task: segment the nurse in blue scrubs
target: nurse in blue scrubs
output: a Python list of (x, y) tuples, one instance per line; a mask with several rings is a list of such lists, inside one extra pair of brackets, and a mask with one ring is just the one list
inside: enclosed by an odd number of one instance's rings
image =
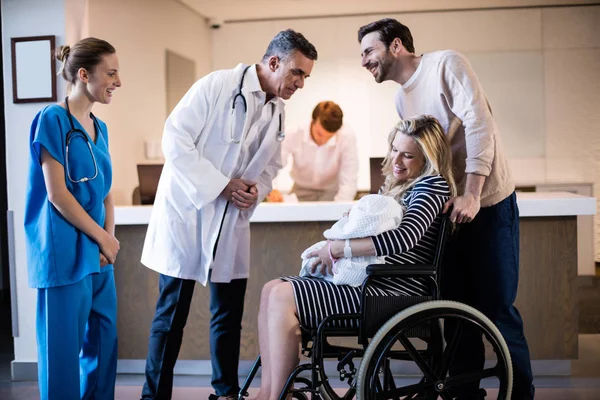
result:
[(57, 52), (57, 58), (63, 62), (62, 76), (70, 83), (71, 93), (63, 102), (47, 106), (36, 115), (30, 130), (30, 159), (25, 218), (29, 284), (38, 291), (37, 317), (38, 369), (41, 400), (114, 399), (117, 358), (116, 295), (113, 267), (120, 245), (114, 234), (114, 206), (111, 192), (112, 170), (109, 152), (107, 126), (91, 112), (94, 103), (110, 104), (115, 89), (121, 86), (118, 61), (114, 47), (102, 40), (87, 37), (71, 47), (63, 45)]

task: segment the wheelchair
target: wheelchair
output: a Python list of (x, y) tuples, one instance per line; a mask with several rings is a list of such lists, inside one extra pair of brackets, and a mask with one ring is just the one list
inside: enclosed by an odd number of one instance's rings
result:
[[(299, 365), (290, 375), (278, 399), (283, 400), (289, 397), (296, 399), (351, 400), (355, 395), (358, 400), (393, 400), (472, 399), (485, 398), (485, 389), (478, 389), (481, 379), (493, 380), (492, 386), (497, 386), (497, 399), (510, 399), (512, 384), (512, 365), (508, 348), (500, 332), (488, 318), (474, 308), (461, 303), (441, 300), (440, 291), (442, 257), (450, 226), (448, 213), (442, 218), (433, 265), (409, 265), (375, 264), (367, 267), (367, 276), (361, 288), (360, 313), (331, 315), (323, 320), (317, 329), (302, 328), (302, 354), (311, 361)], [(495, 359), (487, 360), (484, 370), (448, 374), (452, 366), (460, 355), (457, 351), (458, 343), (465, 329), (481, 333), (493, 351)], [(426, 277), (432, 281), (430, 296), (415, 297), (367, 295), (367, 288), (379, 279), (392, 277)], [(325, 367), (325, 359), (337, 359), (337, 375), (348, 387), (334, 390)], [(259, 354), (239, 392), (238, 400), (243, 400), (261, 364)], [(327, 339), (340, 338), (357, 338), (356, 346), (331, 344)], [(411, 376), (398, 377), (392, 371), (402, 365), (412, 367)], [(354, 328), (341, 328), (343, 321), (354, 321)], [(357, 370), (354, 360), (358, 358), (362, 359)], [(471, 392), (463, 397), (463, 391), (467, 386)]]

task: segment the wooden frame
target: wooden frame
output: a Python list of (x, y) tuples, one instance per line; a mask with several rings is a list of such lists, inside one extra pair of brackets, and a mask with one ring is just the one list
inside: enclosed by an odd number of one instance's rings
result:
[(53, 56), (55, 49), (55, 36), (35, 36), (27, 37), (11, 38), (12, 75), (13, 91), (13, 103), (54, 102), (57, 100), (56, 78), (56, 64)]

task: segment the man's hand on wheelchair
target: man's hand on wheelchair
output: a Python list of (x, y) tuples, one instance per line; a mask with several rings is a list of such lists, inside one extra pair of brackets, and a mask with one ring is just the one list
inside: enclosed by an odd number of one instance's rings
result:
[(469, 193), (465, 193), (464, 195), (455, 197), (448, 200), (444, 206), (443, 213), (446, 214), (451, 207), (452, 211), (450, 215), (450, 221), (458, 224), (471, 222), (479, 212), (480, 208), (480, 199)]
[(311, 273), (315, 273), (319, 267), (321, 275), (326, 275), (333, 276), (333, 262), (329, 254), (329, 245), (330, 241), (328, 241), (327, 244), (320, 249), (309, 254), (309, 258), (316, 257), (316, 259), (311, 266)]

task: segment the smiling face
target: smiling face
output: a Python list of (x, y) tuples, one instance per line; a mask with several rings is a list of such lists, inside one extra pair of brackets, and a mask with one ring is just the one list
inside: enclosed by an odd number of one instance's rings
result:
[(121, 86), (121, 83), (119, 75), (119, 61), (116, 53), (112, 53), (103, 55), (100, 63), (97, 64), (92, 72), (87, 74), (86, 78), (82, 79), (87, 85), (87, 90), (93, 101), (108, 105), (111, 102), (113, 93), (116, 88)]
[(392, 160), (393, 172), (394, 177), (400, 181), (405, 181), (417, 178), (421, 173), (425, 166), (425, 157), (421, 150), (413, 138), (398, 131), (391, 145), (390, 156)]
[(285, 100), (290, 99), (293, 94), (299, 89), (303, 88), (305, 79), (309, 77), (315, 62), (309, 59), (300, 52), (296, 50), (291, 53), (287, 59), (281, 61), (277, 56), (272, 56), (268, 62), (270, 70), (273, 72), (273, 92), (272, 94)]
[(377, 84), (389, 79), (391, 69), (394, 62), (394, 58), (380, 38), (379, 32), (371, 32), (363, 37), (361, 41), (361, 65), (371, 72)]

